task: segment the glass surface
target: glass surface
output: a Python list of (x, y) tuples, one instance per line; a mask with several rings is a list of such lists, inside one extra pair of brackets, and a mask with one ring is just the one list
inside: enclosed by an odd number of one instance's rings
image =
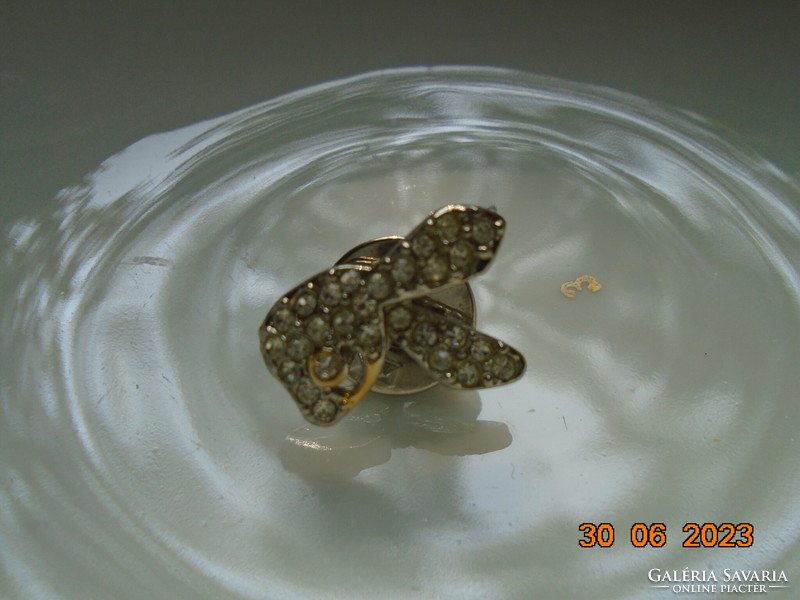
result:
[[(648, 580), (648, 570), (778, 569), (800, 578), (800, 402), (800, 318), (798, 186), (762, 159), (723, 141), (701, 120), (615, 91), (496, 69), (438, 68), (379, 72), (311, 88), (177, 131), (148, 137), (106, 161), (80, 185), (63, 191), (47, 214), (12, 226), (3, 250), (0, 525), (0, 595), (9, 598), (439, 598), (661, 598), (670, 593)], [(510, 343), (527, 357), (528, 373), (514, 385), (475, 393), (435, 389), (404, 399), (370, 394), (345, 421), (331, 430), (308, 427), (285, 391), (265, 370), (258, 348), (257, 326), (280, 294), (328, 266), (353, 246), (370, 238), (407, 233), (431, 211), (451, 202), (492, 206), (509, 222), (502, 247), (489, 272), (474, 280), (479, 329)], [(752, 523), (756, 542), (749, 548), (682, 548), (684, 523)], [(611, 548), (580, 548), (579, 524), (613, 523), (617, 540)], [(633, 548), (630, 526), (663, 521), (669, 541), (661, 548)], [(584, 274), (596, 276), (604, 289), (565, 298), (559, 286)]]

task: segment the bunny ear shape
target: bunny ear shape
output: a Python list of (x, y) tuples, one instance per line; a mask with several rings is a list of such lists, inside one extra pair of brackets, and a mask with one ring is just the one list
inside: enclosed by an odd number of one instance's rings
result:
[(386, 352), (387, 344), (379, 303), (371, 293), (384, 294), (376, 289), (381, 280), (377, 278), (370, 284), (370, 269), (356, 265), (340, 265), (320, 273), (289, 291), (269, 311), (259, 330), (262, 355), (269, 370), (276, 376), (291, 395), (307, 420), (317, 425), (330, 425), (342, 418), (363, 398), (380, 375)]
[(520, 353), (503, 342), (476, 330), (468, 326), (459, 312), (430, 298), (418, 298), (387, 307), (385, 317), (388, 332), (405, 352), (447, 387), (458, 389), (482, 389), (506, 384), (518, 379), (525, 370), (525, 361)]
[(460, 205), (448, 205), (438, 210), (418, 226), (387, 255), (379, 269), (391, 273), (392, 280), (398, 285), (396, 298), (401, 299), (423, 296), (440, 287), (460, 283), (483, 272), (494, 257), (502, 240), (505, 229), (505, 222), (497, 213), (483, 208)]

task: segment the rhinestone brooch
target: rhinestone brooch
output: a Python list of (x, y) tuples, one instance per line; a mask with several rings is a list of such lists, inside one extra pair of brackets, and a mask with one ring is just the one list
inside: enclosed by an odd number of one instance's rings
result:
[(475, 329), (475, 303), (467, 280), (485, 271), (496, 254), (504, 234), (505, 222), (496, 212), (478, 207), (454, 204), (440, 208), (405, 237), (380, 238), (356, 246), (329, 269), (296, 286), (276, 302), (259, 328), (260, 349), (268, 369), (283, 384), (308, 422), (324, 426), (334, 424), (343, 417), (371, 390), (388, 394), (409, 394), (440, 384), (457, 390), (474, 390), (502, 385), (519, 379), (526, 368), (523, 356), (509, 345)]

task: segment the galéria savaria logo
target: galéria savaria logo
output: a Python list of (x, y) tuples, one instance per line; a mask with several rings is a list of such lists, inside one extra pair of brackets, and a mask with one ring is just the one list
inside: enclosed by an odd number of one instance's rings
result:
[(690, 594), (694, 593), (711, 594), (723, 594), (766, 593), (770, 591), (790, 587), (788, 579), (784, 571), (770, 570), (737, 570), (733, 569), (711, 570), (697, 570), (686, 568), (682, 570), (673, 570), (653, 568), (647, 571), (647, 578), (651, 583), (650, 588), (659, 588), (677, 594)]

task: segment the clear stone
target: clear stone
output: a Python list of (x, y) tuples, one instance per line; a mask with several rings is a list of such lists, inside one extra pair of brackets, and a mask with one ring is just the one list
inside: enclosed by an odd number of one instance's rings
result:
[(411, 247), (412, 251), (418, 256), (424, 258), (428, 257), (434, 252), (436, 245), (434, 241), (426, 234), (421, 234), (413, 240)]
[(444, 341), (450, 348), (458, 349), (462, 348), (468, 341), (468, 336), (467, 332), (463, 327), (453, 326), (444, 331)]
[(370, 347), (379, 344), (381, 340), (381, 331), (379, 325), (375, 323), (369, 323), (361, 327), (358, 336), (358, 343), (364, 347)]
[(511, 380), (516, 374), (517, 370), (517, 362), (510, 356), (506, 354), (501, 354), (494, 358), (491, 363), (491, 371), (494, 376), (503, 381)]
[(278, 360), (282, 356), (285, 349), (285, 342), (277, 335), (271, 335), (264, 341), (264, 349), (267, 356), (274, 362)]
[(406, 329), (410, 326), (412, 318), (411, 312), (403, 306), (397, 306), (388, 314), (388, 322), (391, 328), (397, 331), (402, 331)]
[(484, 363), (490, 356), (492, 352), (492, 346), (485, 339), (477, 339), (472, 344), (470, 348), (470, 354), (474, 360)]
[(436, 328), (429, 322), (421, 322), (416, 327), (414, 331), (414, 342), (419, 346), (433, 346), (438, 341), (438, 333)]
[(329, 399), (325, 398), (315, 403), (312, 409), (312, 414), (316, 420), (327, 423), (333, 420), (337, 412), (337, 408), (334, 402)]
[(298, 377), (299, 365), (292, 360), (285, 360), (280, 365), (278, 370), (280, 379), (288, 383), (294, 383)]
[(289, 357), (297, 361), (300, 361), (308, 357), (313, 352), (313, 344), (306, 336), (300, 335), (291, 336), (287, 341), (287, 345), (286, 352)]
[(364, 293), (361, 293), (353, 299), (353, 309), (360, 320), (365, 321), (370, 320), (376, 317), (378, 313), (378, 304), (376, 300), (371, 298)]
[(393, 260), (391, 271), (395, 281), (402, 285), (406, 285), (414, 280), (416, 273), (416, 268), (415, 261), (409, 256), (399, 256)]
[(370, 296), (377, 299), (385, 299), (391, 294), (393, 287), (393, 283), (390, 276), (386, 273), (380, 272), (372, 274), (367, 284), (367, 290)]
[(343, 290), (348, 293), (351, 293), (357, 290), (360, 286), (362, 282), (362, 278), (358, 270), (348, 270), (342, 274), (340, 280)]
[(456, 372), (456, 376), (460, 384), (465, 387), (474, 387), (479, 383), (481, 375), (481, 370), (473, 361), (466, 361), (459, 366)]
[(306, 317), (310, 315), (314, 312), (317, 303), (316, 298), (311, 291), (305, 290), (307, 291), (301, 291), (294, 299), (294, 312), (301, 317)]
[(322, 352), (314, 357), (312, 367), (315, 375), (321, 381), (330, 381), (337, 378), (341, 373), (344, 368), (344, 360), (337, 354), (330, 352)]
[(314, 404), (319, 398), (321, 394), (320, 389), (308, 381), (303, 381), (298, 386), (296, 392), (296, 396), (300, 403), (308, 407)]
[(490, 248), (486, 247), (481, 247), (485, 249), (477, 249), (476, 255), (479, 260), (486, 261), (488, 262), (493, 256), (493, 252)]
[(495, 227), (493, 223), (485, 218), (479, 217), (473, 221), (471, 226), (472, 234), (472, 238), (480, 244), (486, 245), (492, 242), (495, 236)]
[(437, 371), (443, 371), (449, 368), (452, 363), (452, 357), (449, 351), (443, 346), (437, 346), (429, 352), (427, 360), (430, 367)]
[(331, 329), (327, 321), (320, 315), (315, 315), (309, 319), (309, 320), (306, 324), (306, 332), (309, 338), (315, 343), (319, 344), (325, 341), (329, 336), (331, 332)]
[(442, 240), (448, 242), (454, 241), (458, 236), (461, 230), (461, 220), (457, 214), (451, 212), (446, 214), (439, 218), (436, 224), (437, 233)]
[(359, 382), (363, 381), (365, 366), (364, 361), (359, 354), (356, 358), (348, 357), (349, 362), (348, 369), (348, 381)]
[(272, 324), (278, 331), (287, 331), (295, 324), (295, 317), (289, 309), (284, 307), (277, 310), (272, 317)]
[(336, 280), (328, 280), (322, 284), (320, 291), (320, 299), (322, 303), (328, 306), (337, 306), (341, 301), (343, 292), (341, 284)]
[(472, 247), (469, 243), (462, 240), (455, 243), (450, 249), (450, 260), (453, 266), (459, 271), (468, 273), (470, 272), (475, 260), (475, 256)]
[(427, 260), (423, 273), (424, 276), (427, 282), (436, 283), (443, 281), (449, 275), (449, 265), (441, 256), (433, 256)]
[(356, 318), (353, 312), (348, 309), (339, 309), (333, 314), (332, 321), (333, 329), (338, 333), (347, 335), (352, 332)]

